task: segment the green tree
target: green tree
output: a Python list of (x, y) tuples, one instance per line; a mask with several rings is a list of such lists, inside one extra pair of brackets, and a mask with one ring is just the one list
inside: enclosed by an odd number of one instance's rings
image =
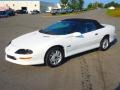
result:
[(84, 2), (83, 0), (78, 0), (77, 7), (78, 5), (77, 9), (79, 10), (82, 10)]
[(93, 9), (102, 8), (104, 7), (104, 4), (102, 3), (96, 2), (94, 3), (89, 3), (87, 8), (89, 9)]
[(68, 6), (70, 7), (68, 8), (75, 9), (76, 5), (76, 0), (69, 0)]
[(73, 9), (78, 10), (82, 10), (84, 4), (84, 0), (69, 0), (68, 6)]
[(93, 7), (93, 3), (89, 3), (87, 7), (88, 9), (92, 9)]
[(102, 3), (98, 3), (98, 7), (100, 8), (104, 8), (104, 4)]
[(64, 8), (66, 8), (68, 3), (68, 0), (61, 0), (61, 6)]
[(111, 2), (110, 2), (106, 4), (105, 3), (105, 8), (107, 8), (111, 6), (118, 7), (120, 7), (120, 4), (113, 1)]

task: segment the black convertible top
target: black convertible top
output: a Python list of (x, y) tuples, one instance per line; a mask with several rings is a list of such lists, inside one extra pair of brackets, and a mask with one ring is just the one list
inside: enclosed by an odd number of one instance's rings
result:
[(86, 19), (78, 18), (68, 18), (70, 19), (65, 19), (61, 21), (67, 21), (80, 22), (86, 22), (93, 21), (93, 22), (97, 20), (90, 19)]
[(68, 18), (70, 19), (65, 19), (60, 21), (67, 21), (78, 22), (83, 23), (92, 22), (96, 25), (99, 30), (99, 28), (103, 28), (103, 27), (98, 21), (93, 19), (89, 19), (77, 18)]

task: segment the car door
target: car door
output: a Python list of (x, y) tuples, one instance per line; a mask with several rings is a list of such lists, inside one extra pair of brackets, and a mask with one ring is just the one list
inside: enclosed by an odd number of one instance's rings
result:
[(87, 50), (92, 49), (98, 47), (99, 47), (100, 41), (100, 30), (99, 30), (94, 22), (87, 22), (86, 24), (85, 22), (86, 29), (86, 33), (84, 33), (84, 36), (86, 40), (86, 42), (85, 46), (86, 50), (89, 49)]
[(68, 53), (68, 56), (71, 55), (81, 52), (89, 50), (95, 48), (99, 46), (98, 42), (99, 36), (99, 31), (96, 30), (96, 27), (94, 23), (90, 22), (85, 22), (87, 23), (78, 24), (78, 25), (75, 32), (74, 33), (77, 32), (81, 33), (81, 35), (79, 36), (74, 36), (73, 33), (70, 35), (68, 36), (66, 40), (67, 40), (67, 45), (66, 48), (68, 49), (66, 49)]

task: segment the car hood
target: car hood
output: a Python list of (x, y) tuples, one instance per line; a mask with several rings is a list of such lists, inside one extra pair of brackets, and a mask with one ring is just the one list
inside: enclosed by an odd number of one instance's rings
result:
[(49, 35), (41, 33), (38, 31), (34, 31), (36, 32), (32, 32), (21, 36), (17, 38), (12, 41), (11, 45), (18, 48), (36, 48), (38, 45), (38, 47), (43, 46), (47, 44), (49, 44), (53, 42), (58, 38), (61, 36), (57, 35)]

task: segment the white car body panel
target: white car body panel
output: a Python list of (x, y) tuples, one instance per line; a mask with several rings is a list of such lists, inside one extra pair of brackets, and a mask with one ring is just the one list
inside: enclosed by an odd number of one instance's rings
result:
[[(63, 35), (49, 35), (43, 34), (37, 31), (32, 32), (19, 37), (13, 40), (12, 39), (12, 43), (6, 47), (5, 51), (6, 55), (6, 60), (13, 63), (24, 65), (29, 65), (42, 64), (44, 63), (44, 59), (45, 55), (48, 50), (49, 49), (54, 46), (59, 45), (63, 47), (64, 48), (65, 56), (66, 57), (82, 52), (96, 48), (100, 46), (100, 43), (103, 38), (105, 35), (109, 35), (110, 37), (110, 42), (112, 42), (115, 38), (115, 27), (111, 25), (103, 24), (101, 24), (105, 27), (98, 30), (90, 32), (83, 34), (79, 37), (74, 37), (73, 34)], [(33, 54), (28, 55), (24, 55), (16, 54), (15, 52), (20, 49), (29, 49), (33, 51)], [(32, 57), (32, 59), (25, 60), (21, 60), (20, 57)], [(14, 57), (18, 60), (13, 60), (7, 57), (7, 55), (15, 56)]]

